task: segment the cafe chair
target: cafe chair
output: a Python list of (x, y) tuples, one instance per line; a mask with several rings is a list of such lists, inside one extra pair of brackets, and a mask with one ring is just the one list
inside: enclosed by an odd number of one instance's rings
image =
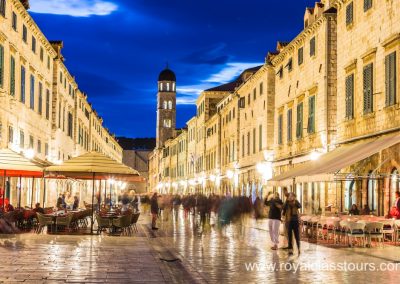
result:
[(107, 229), (111, 228), (112, 224), (108, 218), (102, 218), (100, 215), (96, 214), (96, 219), (98, 227), (97, 232), (99, 234), (103, 231)]
[(383, 232), (385, 239), (388, 236), (390, 236), (390, 239), (393, 243), (394, 241), (395, 230), (394, 227), (394, 220), (390, 219), (381, 221), (383, 224)]
[(53, 219), (54, 218), (45, 216), (42, 214), (37, 212), (38, 224), (36, 231), (37, 235), (38, 234), (42, 233), (44, 228), (50, 226), (50, 228), (53, 224)]
[(365, 247), (365, 228), (366, 224), (364, 223), (362, 223), (350, 221), (347, 225), (348, 228), (347, 232), (347, 236), (349, 240), (349, 245), (350, 247), (353, 246), (354, 242), (354, 240), (360, 239), (361, 242), (363, 247)]
[(371, 241), (371, 239), (375, 239), (382, 243), (382, 247), (384, 244), (383, 223), (379, 222), (372, 222), (370, 223), (366, 223), (365, 230), (365, 234), (367, 239), (367, 243), (370, 248), (372, 246)]
[(136, 231), (134, 232), (138, 232), (137, 226), (137, 222), (139, 218), (140, 214), (141, 213), (136, 213), (132, 215), (131, 226), (131, 230)]
[(70, 228), (73, 217), (73, 214), (69, 214), (63, 217), (60, 217), (60, 216), (56, 218), (56, 227), (58, 228), (60, 226), (65, 227), (65, 229), (69, 232), (70, 232)]
[(118, 218), (113, 220), (112, 223), (113, 227), (114, 227), (121, 230), (121, 235), (127, 234), (125, 235), (131, 235), (131, 224), (132, 214), (127, 214), (129, 215), (124, 215)]

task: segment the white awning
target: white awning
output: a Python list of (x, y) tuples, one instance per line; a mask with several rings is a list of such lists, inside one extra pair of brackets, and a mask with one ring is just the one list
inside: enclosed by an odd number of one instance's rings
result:
[(395, 133), (350, 144), (345, 144), (323, 155), (316, 161), (310, 161), (300, 165), (296, 166), (292, 169), (271, 179), (271, 185), (285, 185), (293, 183), (293, 178), (297, 182), (299, 182), (333, 181), (335, 178), (335, 174), (342, 169), (352, 165), (373, 155), (384, 149), (388, 148), (396, 144), (400, 143), (400, 132)]

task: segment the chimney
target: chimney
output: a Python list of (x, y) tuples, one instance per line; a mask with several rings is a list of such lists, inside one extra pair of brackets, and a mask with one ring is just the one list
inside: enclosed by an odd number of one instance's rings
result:
[(20, 0), (21, 4), (23, 5), (26, 10), (28, 10), (30, 8), (29, 1), (30, 0)]

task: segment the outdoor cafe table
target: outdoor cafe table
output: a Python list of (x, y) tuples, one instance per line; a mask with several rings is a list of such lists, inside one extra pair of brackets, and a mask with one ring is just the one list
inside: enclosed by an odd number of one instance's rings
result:
[(109, 219), (111, 224), (110, 230), (110, 234), (115, 234), (116, 232), (116, 228), (112, 223), (113, 220), (122, 217), (123, 215), (118, 213), (114, 211), (109, 211), (105, 213), (100, 213), (100, 217), (102, 218)]
[(50, 230), (53, 234), (54, 230), (53, 230), (55, 227), (55, 232), (57, 232), (57, 227), (56, 225), (58, 216), (59, 217), (65, 217), (69, 215), (70, 214), (78, 213), (84, 210), (67, 210), (67, 212), (64, 211), (66, 210), (60, 210), (52, 213), (43, 214), (45, 215), (44, 216), (53, 218), (52, 219), (53, 223), (50, 228)]

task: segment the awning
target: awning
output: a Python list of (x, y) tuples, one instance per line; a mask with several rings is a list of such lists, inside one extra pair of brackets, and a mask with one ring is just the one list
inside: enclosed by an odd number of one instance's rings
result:
[(9, 149), (0, 149), (0, 174), (1, 176), (5, 175), (9, 177), (43, 177), (43, 168), (32, 162), (28, 159), (21, 155)]
[(69, 177), (79, 179), (94, 179), (100, 180), (109, 179), (116, 179), (134, 182), (144, 182), (145, 178), (143, 177), (135, 170), (104, 155), (96, 152), (90, 152), (66, 161), (61, 165), (55, 165), (46, 168), (46, 176), (58, 178)]
[(352, 165), (377, 153), (382, 150), (390, 147), (396, 144), (400, 143), (400, 133), (396, 132), (395, 134), (386, 135), (350, 144), (345, 144), (319, 157), (319, 159), (315, 161), (311, 161), (301, 164), (286, 172), (271, 179), (271, 184), (276, 185), (287, 185), (293, 183), (293, 179), (298, 182), (335, 181), (335, 174), (342, 169)]

